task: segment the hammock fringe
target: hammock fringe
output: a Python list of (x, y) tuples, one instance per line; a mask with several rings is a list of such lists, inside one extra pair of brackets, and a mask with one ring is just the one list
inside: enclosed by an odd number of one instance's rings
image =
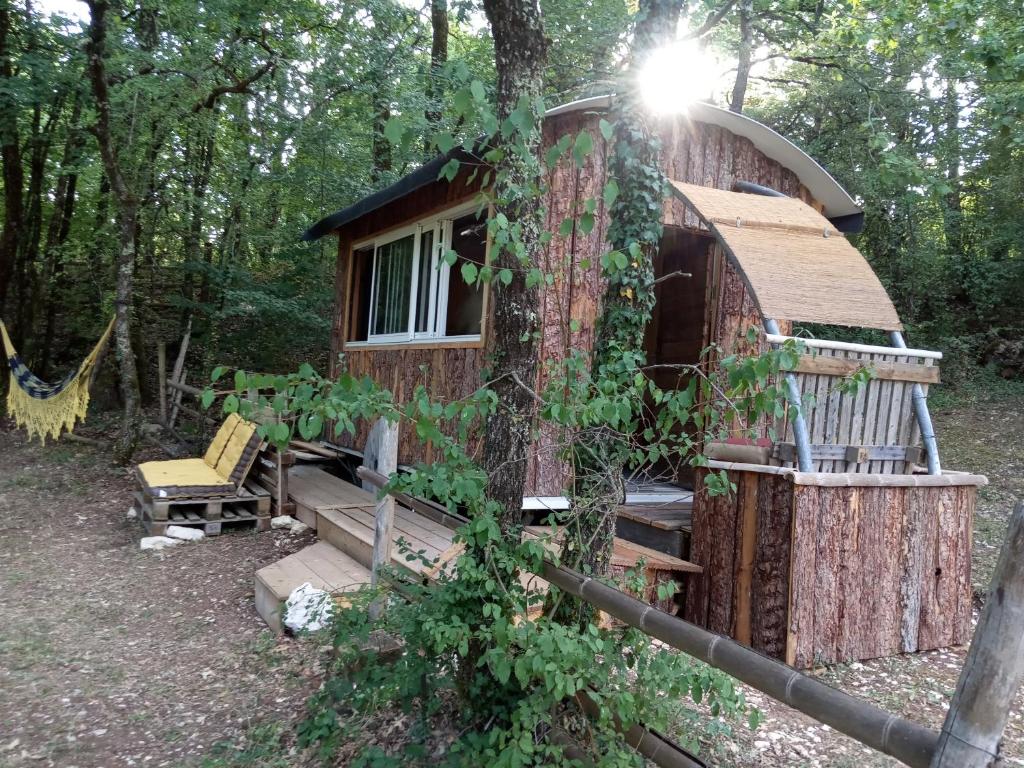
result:
[(73, 375), (54, 386), (45, 385), (27, 371), (14, 348), (4, 324), (0, 321), (0, 333), (10, 368), (9, 389), (7, 399), (7, 410), (18, 426), (26, 430), (30, 440), (38, 435), (43, 445), (48, 436), (59, 440), (62, 430), (73, 431), (76, 422), (85, 418), (89, 403), (92, 372), (103, 349), (109, 341), (116, 320), (112, 318), (101, 338)]

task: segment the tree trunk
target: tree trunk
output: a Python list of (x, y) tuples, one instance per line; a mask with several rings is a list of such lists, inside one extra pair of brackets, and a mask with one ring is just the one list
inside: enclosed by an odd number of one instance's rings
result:
[(737, 73), (730, 101), (730, 110), (737, 113), (742, 113), (751, 68), (752, 50), (752, 31), (753, 13), (752, 0), (742, 0), (739, 6), (739, 20), (740, 40), (737, 65)]
[(38, 365), (38, 375), (45, 380), (49, 374), (55, 330), (56, 310), (66, 283), (63, 259), (61, 249), (69, 234), (75, 206), (78, 174), (76, 168), (84, 142), (84, 136), (78, 125), (82, 109), (82, 99), (76, 95), (69, 120), (61, 166), (62, 171), (58, 179), (54, 197), (53, 208), (47, 230), (44, 259), (46, 264), (47, 285), (45, 327)]
[[(536, 407), (533, 391), (537, 368), (538, 288), (526, 284), (527, 267), (539, 263), (540, 236), (543, 229), (543, 213), (538, 196), (532, 193), (541, 180), (539, 115), (535, 116), (537, 124), (525, 139), (529, 153), (508, 152), (497, 172), (496, 211), (521, 227), (525, 253), (522, 263), (510, 249), (495, 250), (492, 260), (496, 275), (503, 267), (511, 270), (513, 278), (506, 286), (499, 280), (492, 282), (493, 312), (487, 344), (493, 387), (500, 403), (499, 410), (487, 419), (483, 451), (483, 467), (488, 476), (487, 496), (502, 507), (500, 523), (503, 535), (517, 539), (522, 522), (522, 502), (527, 466), (527, 454)], [(539, 4), (534, 0), (485, 0), (484, 5), (494, 39), (497, 74), (497, 103), (499, 124), (524, 100), (535, 104), (542, 94), (546, 47)]]
[(430, 153), (432, 134), (436, 132), (442, 118), (441, 101), (444, 90), (440, 79), (440, 71), (448, 59), (449, 18), (447, 0), (431, 0), (431, 13), (432, 39), (429, 71), (427, 75), (425, 94), (427, 105), (425, 112), (427, 127), (424, 152)]
[[(661, 170), (660, 145), (632, 74), (641, 70), (647, 56), (657, 48), (673, 40), (683, 0), (644, 0), (641, 4), (632, 44), (630, 67), (623, 80), (615, 106), (615, 131), (608, 175), (617, 180), (620, 192), (611, 209), (608, 244), (624, 254), (639, 245), (639, 258), (630, 258), (628, 268), (610, 273), (597, 328), (590, 369), (613, 371), (625, 355), (643, 355), (644, 336), (654, 305), (654, 261), (660, 242), (662, 230), (662, 204), (666, 183)], [(608, 575), (614, 540), (617, 508), (624, 496), (623, 473), (630, 449), (618, 431), (600, 426), (576, 437), (576, 480), (572, 501), (571, 520), (562, 550), (564, 563), (586, 574)], [(584, 626), (594, 618), (594, 608), (581, 600), (563, 600), (556, 611), (559, 620)]]
[[(42, 104), (37, 104), (34, 108), (29, 158), (29, 177), (25, 203), (23, 229), (16, 271), (18, 288), (15, 343), (24, 353), (30, 350), (34, 355), (38, 350), (31, 347), (31, 342), (26, 343), (26, 339), (37, 340), (31, 332), (40, 290), (40, 283), (37, 264), (39, 260), (40, 242), (42, 234), (42, 203), (47, 161), (52, 143), (53, 133), (64, 105), (64, 96), (60, 95), (52, 105), (44, 126), (42, 119)], [(28, 53), (31, 54), (31, 44)]]
[(115, 349), (124, 404), (122, 428), (115, 450), (115, 459), (124, 463), (129, 463), (137, 445), (140, 416), (140, 400), (138, 374), (131, 342), (131, 303), (136, 251), (136, 232), (139, 202), (122, 174), (117, 144), (112, 134), (110, 102), (105, 65), (106, 49), (106, 13), (109, 7), (107, 0), (89, 0), (90, 20), (86, 50), (88, 56), (90, 81), (96, 104), (97, 115), (94, 130), (108, 180), (116, 203), (119, 232), (119, 249), (116, 260), (117, 274), (115, 301), (116, 312), (115, 335)]
[(9, 4), (5, 2), (0, 5), (0, 159), (2, 159), (4, 188), (4, 219), (2, 232), (0, 236), (0, 318), (3, 315), (12, 275), (18, 256), (20, 237), (23, 227), (23, 186), (24, 182), (17, 117), (18, 111), (16, 102), (12, 95), (14, 91), (13, 82), (14, 75), (11, 28), (11, 16)]

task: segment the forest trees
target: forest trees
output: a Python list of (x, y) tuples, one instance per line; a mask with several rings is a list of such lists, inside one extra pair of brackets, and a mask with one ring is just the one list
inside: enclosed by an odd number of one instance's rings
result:
[[(105, 44), (111, 127), (123, 175), (138, 202), (131, 297), (132, 339), (144, 399), (153, 394), (153, 340), (175, 344), (187, 317), (194, 316), (199, 340), (188, 361), (192, 373), (219, 361), (281, 371), (306, 358), (326, 362), (332, 255), (323, 243), (303, 247), (297, 238), (308, 222), (393, 180), (421, 161), (429, 135), (453, 128), (452, 93), (469, 72), (489, 87), (494, 83), (493, 40), (462, 4), (434, 2), (419, 9), (398, 8), (392, 0), (293, 2), (286, 11), (261, 3), (129, 3), (110, 6)], [(1019, 208), (1022, 192), (1020, 26), (1012, 5), (985, 1), (977, 11), (958, 3), (819, 3), (808, 5), (723, 0), (685, 5), (679, 32), (716, 56), (725, 74), (714, 94), (720, 104), (750, 113), (801, 144), (867, 206), (867, 228), (857, 241), (892, 292), (913, 340), (945, 348), (967, 373), (1022, 336)], [(3, 173), (3, 221), (0, 225), (0, 313), (29, 365), (50, 376), (76, 366), (115, 309), (121, 236), (116, 192), (92, 129), (100, 115), (84, 52), (89, 16), (62, 21), (31, 1), (0, 3), (0, 161)], [(620, 0), (544, 1), (550, 44), (544, 92), (551, 104), (608, 91), (621, 61), (630, 13)], [(397, 140), (372, 116), (384, 93), (388, 115), (414, 125), (410, 138)], [(101, 377), (96, 402), (110, 404), (113, 387)], [(998, 365), (1008, 376), (1021, 369), (1010, 361)]]

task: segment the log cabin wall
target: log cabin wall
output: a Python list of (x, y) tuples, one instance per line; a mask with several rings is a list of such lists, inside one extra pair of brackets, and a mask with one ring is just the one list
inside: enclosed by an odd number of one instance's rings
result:
[(972, 525), (977, 485), (985, 483), (984, 477), (955, 473), (938, 476), (878, 476), (799, 473), (779, 468), (736, 465), (726, 471), (738, 490), (729, 496), (708, 497), (701, 481), (694, 510), (690, 560), (704, 568), (703, 574), (692, 576), (687, 585), (686, 618), (800, 668), (817, 664), (853, 661), (962, 644), (970, 638)]
[[(545, 361), (561, 360), (573, 350), (590, 350), (604, 286), (599, 271), (609, 220), (602, 193), (607, 179), (608, 144), (599, 132), (599, 115), (589, 112), (570, 112), (544, 120), (543, 145), (545, 150), (565, 134), (589, 131), (596, 147), (579, 168), (568, 155), (548, 172), (547, 228), (556, 233), (543, 252), (543, 269), (555, 277), (542, 291), (538, 391), (546, 385)], [(395, 393), (400, 401), (408, 398), (417, 384), (427, 384), (434, 397), (446, 400), (465, 397), (478, 386), (486, 342), (446, 345), (427, 342), (376, 349), (344, 349), (351, 287), (352, 244), (471, 200), (479, 190), (480, 175), (472, 182), (467, 167), (451, 183), (435, 182), (339, 228), (336, 304), (332, 337), (332, 375), (337, 373), (338, 354), (344, 352), (347, 368), (354, 374), (368, 374)], [(679, 180), (730, 189), (736, 179), (765, 185), (815, 204), (792, 172), (762, 154), (749, 140), (713, 125), (691, 121), (682, 116), (662, 120), (661, 133), (665, 174)], [(709, 251), (708, 316), (704, 319), (712, 340), (728, 348), (750, 326), (761, 322), (738, 274), (717, 250)], [(561, 495), (570, 477), (568, 467), (558, 456), (562, 442), (557, 430), (544, 426), (536, 442), (527, 475), (527, 495)], [(567, 237), (556, 234), (563, 220), (578, 213), (585, 200), (596, 200), (595, 225), (588, 235), (576, 228)], [(432, 448), (421, 444), (408, 424), (400, 431), (400, 462), (431, 461)], [(665, 224), (699, 231), (698, 219), (674, 199), (665, 202)], [(340, 443), (358, 448), (364, 444), (368, 428), (361, 424), (358, 434), (342, 436)]]

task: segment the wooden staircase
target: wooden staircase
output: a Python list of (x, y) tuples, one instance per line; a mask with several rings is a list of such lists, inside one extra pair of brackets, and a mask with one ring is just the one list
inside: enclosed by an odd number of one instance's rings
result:
[[(317, 468), (305, 468), (304, 483), (291, 482), (289, 491), (297, 509), (306, 510), (306, 519), (315, 522), (318, 542), (257, 571), (255, 577), (255, 600), (258, 613), (275, 633), (282, 633), (284, 603), (293, 590), (305, 582), (336, 595), (356, 590), (370, 584), (375, 532), (376, 495)], [(454, 530), (417, 512), (395, 504), (390, 564), (423, 578), (431, 578), (437, 565), (449, 561), (458, 554), (458, 548), (453, 546)], [(683, 560), (616, 538), (613, 566), (624, 571), (644, 560), (651, 585), (674, 574), (699, 572), (700, 568)], [(532, 589), (546, 590), (547, 584), (533, 574), (522, 574), (522, 580)], [(526, 535), (546, 535), (548, 529), (528, 529)], [(304, 497), (302, 487), (310, 488), (310, 493)]]
[[(319, 469), (306, 467), (303, 476), (312, 492), (303, 496), (303, 484), (293, 483), (290, 491), (298, 509), (306, 510), (305, 518), (315, 524), (319, 542), (257, 571), (255, 578), (256, 610), (274, 632), (281, 634), (284, 602), (295, 588), (306, 582), (317, 588), (333, 593), (352, 592), (369, 583), (374, 541), (375, 495)], [(453, 531), (408, 509), (396, 507), (390, 564), (419, 575), (424, 574), (433, 562), (452, 546)]]

